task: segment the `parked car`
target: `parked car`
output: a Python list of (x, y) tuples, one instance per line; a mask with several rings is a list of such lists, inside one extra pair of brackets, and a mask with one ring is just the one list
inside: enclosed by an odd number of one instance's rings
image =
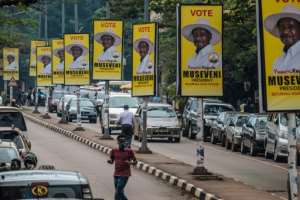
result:
[(57, 112), (57, 108), (59, 101), (63, 95), (65, 93), (62, 91), (55, 91), (52, 93), (52, 97), (49, 96), (48, 101), (48, 109), (50, 113)]
[[(181, 134), (181, 129), (176, 113), (174, 109), (171, 105), (167, 104), (159, 103), (148, 103), (147, 110), (147, 138), (168, 138), (169, 141), (180, 142)], [(143, 121), (142, 106), (139, 107), (135, 115), (135, 126), (134, 135), (135, 139), (139, 139), (141, 142), (143, 130)]]
[(65, 171), (49, 170), (19, 170), (21, 171), (5, 172), (1, 172), (0, 187), (0, 199), (90, 199), (94, 199), (89, 183), (87, 178), (83, 176), (78, 172)]
[(214, 120), (210, 130), (211, 132), (211, 143), (214, 144), (221, 142), (221, 146), (225, 146), (225, 129), (228, 125), (231, 119), (237, 112), (235, 111), (228, 111), (226, 112), (221, 112), (219, 115), (216, 120)]
[[(210, 129), (214, 120), (216, 120), (217, 116), (222, 112), (227, 111), (234, 111), (234, 107), (231, 105), (223, 102), (219, 100), (211, 99), (204, 99), (203, 102), (203, 116), (204, 124), (203, 137), (204, 141), (208, 141), (207, 140), (210, 136)], [(187, 136), (189, 138), (194, 139), (198, 132), (197, 124), (198, 112), (198, 99), (196, 98), (189, 98), (185, 106), (182, 117), (183, 136)]]
[(14, 107), (10, 107), (0, 106), (0, 127), (13, 127), (18, 128), (25, 136), (27, 133), (27, 128), (22, 112), (18, 111), (20, 110)]
[(267, 130), (267, 115), (265, 114), (251, 114), (248, 119), (246, 123), (244, 124), (242, 128), (241, 141), (241, 150), (240, 148), (241, 153), (245, 153), (249, 150), (251, 156), (255, 156), (258, 152), (264, 152), (265, 145), (265, 141)]
[[(81, 120), (89, 120), (90, 123), (96, 123), (97, 121), (97, 113), (95, 107), (95, 106), (92, 101), (87, 98), (81, 98), (79, 99), (80, 103), (80, 106)], [(66, 108), (67, 118), (70, 122), (76, 119), (77, 119), (77, 98), (71, 98), (66, 105)]]
[(245, 113), (236, 113), (230, 120), (227, 127), (225, 129), (225, 147), (226, 149), (230, 149), (230, 147), (232, 151), (236, 151), (239, 146), (240, 148), (241, 140), (241, 134), (243, 125), (245, 124), (249, 116), (249, 114)]
[(76, 98), (76, 95), (72, 94), (67, 94), (65, 95), (61, 98), (60, 98), (57, 108), (57, 116), (60, 117), (62, 116), (62, 99), (64, 96), (64, 109), (66, 109), (66, 106), (68, 102), (71, 98)]
[(272, 156), (275, 161), (279, 161), (280, 158), (287, 158), (288, 154), (288, 132), (287, 121), (288, 123), (287, 114), (285, 113), (273, 113), (268, 116), (267, 127), (267, 136), (265, 140), (265, 157), (268, 158), (272, 158)]
[[(13, 142), (9, 142), (0, 140), (0, 171), (6, 171), (10, 170), (19, 169), (21, 168), (21, 158), (18, 151), (16, 146)], [(1, 191), (0, 193), (1, 195)], [(2, 199), (1, 197), (0, 199)]]
[[(136, 113), (138, 106), (138, 101), (136, 97), (131, 97), (131, 95), (126, 93), (114, 93), (110, 95), (109, 100), (108, 110), (102, 109), (102, 115), (103, 117), (106, 111), (107, 112), (109, 113), (109, 125), (108, 123), (109, 129), (109, 134), (113, 131), (119, 131), (121, 130), (121, 126), (117, 123), (120, 113), (121, 113), (125, 110), (123, 109), (124, 105), (129, 105), (129, 111), (133, 112), (131, 113)], [(102, 130), (104, 132), (105, 123), (107, 123), (102, 116), (101, 124)]]

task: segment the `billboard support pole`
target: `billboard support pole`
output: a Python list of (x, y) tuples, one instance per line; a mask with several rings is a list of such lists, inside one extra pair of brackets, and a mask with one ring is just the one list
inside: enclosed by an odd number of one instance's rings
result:
[(14, 87), (10, 86), (10, 106), (13, 106), (13, 88)]
[(82, 127), (81, 120), (80, 104), (80, 85), (79, 87), (76, 94), (77, 96), (77, 122), (76, 126), (77, 125), (75, 129), (72, 131), (84, 131), (84, 128)]
[(38, 88), (36, 85), (35, 89), (36, 93), (35, 94), (35, 105), (33, 113), (36, 114), (40, 114), (39, 110), (38, 109)]
[[(2, 99), (6, 101), (8, 95), (7, 94), (7, 89), (8, 81), (6, 80), (4, 80), (4, 93), (5, 97), (6, 98)], [(3, 101), (3, 103), (4, 103), (4, 102)]]
[(298, 198), (298, 175), (297, 171), (296, 154), (297, 154), (296, 147), (296, 118), (295, 113), (288, 113), (288, 148), (289, 152), (288, 157), (288, 192), (289, 200), (297, 200)]
[(67, 124), (69, 122), (66, 120), (65, 107), (65, 102), (64, 98), (65, 94), (65, 87), (63, 83), (62, 85), (62, 116), (59, 122), (59, 123), (63, 124)]
[(198, 132), (196, 136), (198, 143), (196, 151), (197, 160), (196, 165), (192, 173), (192, 175), (208, 175), (208, 172), (204, 165), (205, 151), (204, 145), (203, 144), (204, 136), (204, 132), (203, 113), (203, 100), (202, 98), (198, 98), (198, 107), (197, 126)]
[(49, 87), (45, 87), (46, 91), (46, 95), (45, 110), (45, 114), (43, 115), (42, 116), (43, 119), (50, 119), (51, 118), (49, 114), (49, 103), (48, 105), (49, 101), (48, 103), (49, 99)]
[(105, 126), (103, 127), (102, 128), (102, 134), (103, 134), (101, 138), (102, 139), (106, 140), (110, 140), (114, 139), (110, 136), (109, 125), (109, 81), (105, 81), (105, 96), (104, 109), (103, 107), (104, 111), (104, 118), (102, 120), (105, 122), (101, 124), (103, 125), (101, 126)]

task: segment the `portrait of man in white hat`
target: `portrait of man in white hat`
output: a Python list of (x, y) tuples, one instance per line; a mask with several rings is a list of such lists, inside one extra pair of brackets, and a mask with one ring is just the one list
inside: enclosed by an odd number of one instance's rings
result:
[(45, 54), (38, 56), (38, 61), (43, 63), (43, 72), (42, 70), (41, 74), (46, 75), (50, 75), (52, 74), (51, 63), (51, 54)]
[(211, 26), (208, 20), (202, 19), (193, 24), (190, 24), (182, 28), (182, 34), (188, 41), (193, 43), (196, 49), (194, 54), (188, 61), (187, 65), (190, 69), (205, 68), (214, 68), (221, 67), (222, 63), (221, 62), (222, 60), (219, 54), (213, 49), (213, 45), (217, 44), (221, 38), (220, 33), (218, 30)]
[(292, 5), (286, 5), (280, 13), (273, 14), (267, 17), (264, 21), (264, 26), (269, 33), (276, 37), (280, 39), (284, 46), (283, 49), (283, 54), (274, 61), (272, 68), (274, 73), (283, 73), (296, 72), (300, 72), (300, 41), (299, 43), (300, 37), (300, 10)]
[(150, 58), (150, 54), (154, 51), (154, 46), (152, 42), (145, 36), (143, 36), (135, 41), (134, 44), (134, 48), (137, 53), (139, 53), (140, 57), (140, 62), (136, 69), (136, 73), (139, 74), (147, 73), (147, 74), (151, 73), (150, 74), (154, 72), (154, 65)]
[(54, 49), (54, 55), (60, 59), (60, 61), (58, 65), (57, 63), (56, 70), (56, 71), (63, 72), (64, 70), (64, 48), (56, 48), (58, 49)]
[(117, 35), (111, 30), (109, 30), (95, 34), (95, 38), (96, 42), (97, 42), (103, 46), (103, 53), (98, 56), (97, 61), (100, 62), (120, 62), (121, 60), (121, 53), (116, 50), (116, 46), (121, 44), (121, 38)]
[(7, 62), (8, 63), (7, 70), (10, 71), (16, 71), (18, 66), (15, 59), (15, 54), (12, 52), (8, 52), (6, 56)]
[(88, 63), (84, 56), (88, 53), (88, 49), (80, 42), (73, 42), (73, 43), (68, 45), (65, 47), (67, 52), (73, 56), (73, 62), (69, 65), (69, 69), (87, 69), (89, 68)]

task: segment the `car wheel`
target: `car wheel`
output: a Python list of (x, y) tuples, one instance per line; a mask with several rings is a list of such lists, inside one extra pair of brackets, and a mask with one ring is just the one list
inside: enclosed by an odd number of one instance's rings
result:
[(244, 143), (244, 139), (242, 137), (241, 144), (240, 151), (242, 154), (246, 154), (247, 152), (247, 150)]
[(216, 144), (216, 138), (214, 136), (213, 132), (211, 133), (211, 137), (210, 141), (212, 144)]
[(296, 156), (296, 160), (297, 166), (300, 166), (300, 156), (297, 152)]
[(97, 123), (97, 119), (92, 119), (88, 122), (93, 123)]
[(250, 155), (252, 156), (256, 156), (256, 149), (255, 145), (253, 141), (251, 141), (250, 146)]
[(226, 138), (223, 134), (221, 144), (222, 147), (225, 147), (225, 143), (226, 141), (225, 140)]
[(174, 138), (174, 142), (176, 143), (180, 143), (181, 138), (179, 136), (178, 138)]
[(266, 143), (264, 157), (267, 159), (271, 159), (272, 158), (272, 154), (269, 153), (268, 148), (268, 143)]
[(231, 148), (230, 147), (229, 141), (226, 137), (225, 140), (225, 147), (227, 150)]

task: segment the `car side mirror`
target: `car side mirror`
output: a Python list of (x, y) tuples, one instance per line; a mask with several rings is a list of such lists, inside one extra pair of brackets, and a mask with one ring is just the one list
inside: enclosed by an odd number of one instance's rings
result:
[(12, 160), (11, 161), (11, 170), (17, 170), (21, 169), (21, 161), (18, 159), (14, 159)]

